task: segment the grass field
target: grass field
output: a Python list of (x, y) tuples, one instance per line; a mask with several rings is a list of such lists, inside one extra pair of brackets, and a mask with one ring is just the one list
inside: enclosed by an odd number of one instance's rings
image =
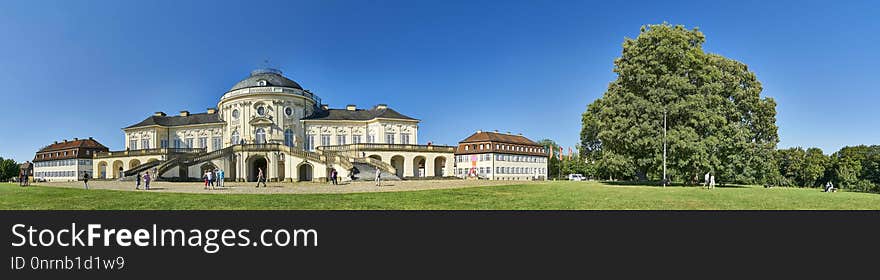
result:
[(504, 210), (627, 209), (655, 209), (659, 210), (700, 209), (880, 209), (880, 195), (876, 194), (844, 192), (824, 193), (817, 189), (742, 187), (731, 187), (709, 190), (693, 187), (616, 186), (595, 182), (572, 182), (565, 181), (526, 185), (513, 185), (399, 192), (336, 194), (193, 194), (99, 190), (35, 186), (23, 188), (14, 184), (0, 183), (0, 209), (8, 210), (23, 209), (37, 209), (66, 210), (70, 209), (127, 210), (145, 209), (158, 210), (201, 209), (208, 210), (231, 209), (380, 209), (403, 210)]

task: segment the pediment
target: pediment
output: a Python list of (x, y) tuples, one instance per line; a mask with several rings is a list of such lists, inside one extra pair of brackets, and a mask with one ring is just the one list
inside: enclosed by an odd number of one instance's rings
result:
[(264, 117), (253, 117), (249, 122), (250, 125), (255, 126), (269, 126), (274, 124), (274, 123), (270, 118)]

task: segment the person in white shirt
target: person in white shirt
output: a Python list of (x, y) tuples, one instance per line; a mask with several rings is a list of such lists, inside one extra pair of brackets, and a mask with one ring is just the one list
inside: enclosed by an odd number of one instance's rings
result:
[(704, 186), (708, 188), (709, 186), (710, 174), (711, 173), (707, 172), (704, 177)]
[(377, 168), (376, 170), (376, 174), (375, 178), (376, 186), (381, 186), (380, 179), (381, 170)]

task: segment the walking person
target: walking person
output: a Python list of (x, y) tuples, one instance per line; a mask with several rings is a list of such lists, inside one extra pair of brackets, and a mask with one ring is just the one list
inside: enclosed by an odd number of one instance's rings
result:
[(707, 172), (704, 177), (704, 185), (708, 190), (710, 178), (710, 174), (711, 173)]
[(214, 180), (215, 182), (215, 171), (213, 170), (209, 170), (207, 174), (208, 178), (209, 185), (210, 185), (213, 190), (215, 187)]
[(20, 186), (25, 186), (24, 184), (24, 180), (23, 180), (25, 176), (24, 177), (25, 171), (21, 169), (18, 179)]
[(208, 188), (208, 172), (206, 171), (203, 175), (204, 185), (204, 189), (207, 190)]
[(337, 172), (335, 168), (332, 168), (330, 174), (330, 176), (331, 184), (336, 185), (337, 185)]
[(87, 190), (89, 189), (88, 185), (89, 175), (85, 170), (83, 173), (83, 179), (86, 191)]
[(257, 188), (259, 187), (261, 182), (263, 183), (263, 187), (267, 187), (265, 182), (265, 178), (263, 172), (264, 171), (260, 168), (258, 168), (257, 181), (256, 189)]
[(381, 186), (380, 179), (381, 175), (381, 170), (377, 168), (376, 170), (376, 174), (375, 178), (376, 186)]
[(150, 184), (151, 178), (150, 173), (148, 170), (143, 176), (143, 177), (145, 184), (145, 190), (149, 190), (150, 188)]
[(141, 184), (141, 174), (138, 172), (136, 175), (136, 188), (134, 189), (139, 190), (139, 188)]
[(715, 177), (713, 174), (710, 178), (709, 186), (714, 189), (715, 187)]
[(225, 175), (223, 170), (221, 169), (219, 169), (217, 175), (217, 186), (222, 188), (223, 187), (224, 179), (224, 175)]

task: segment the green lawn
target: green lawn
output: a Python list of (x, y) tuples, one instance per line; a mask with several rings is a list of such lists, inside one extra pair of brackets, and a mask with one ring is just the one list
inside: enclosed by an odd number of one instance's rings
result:
[(677, 187), (617, 186), (594, 182), (567, 182), (551, 182), (535, 185), (516, 185), (402, 192), (342, 194), (277, 194), (273, 195), (257, 194), (191, 194), (80, 189), (36, 186), (23, 188), (13, 184), (0, 183), (0, 209), (161, 209), (384, 209), (518, 209), (522, 210), (533, 209), (880, 209), (880, 195), (875, 194), (846, 192), (824, 193), (817, 189), (742, 187), (717, 188), (709, 190), (693, 187)]

